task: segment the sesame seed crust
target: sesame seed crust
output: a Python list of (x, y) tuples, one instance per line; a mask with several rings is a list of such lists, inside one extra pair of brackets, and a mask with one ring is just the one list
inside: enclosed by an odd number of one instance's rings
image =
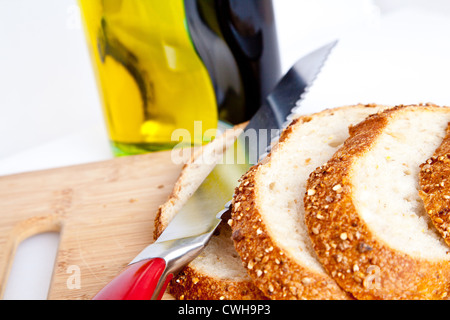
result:
[[(233, 239), (236, 250), (240, 254), (242, 261), (254, 283), (268, 298), (276, 300), (301, 299), (311, 300), (330, 299), (342, 300), (351, 298), (343, 292), (331, 278), (321, 275), (300, 266), (284, 253), (270, 237), (256, 206), (254, 190), (242, 189), (241, 191), (237, 188), (234, 200), (241, 203), (239, 208), (232, 211)], [(242, 182), (250, 182), (248, 186), (254, 186), (254, 179), (259, 166), (252, 169), (242, 178)], [(249, 212), (245, 212), (242, 208), (250, 208)]]
[[(231, 225), (233, 232), (233, 239), (236, 250), (239, 254), (248, 272), (254, 283), (268, 298), (276, 300), (300, 299), (313, 300), (350, 300), (354, 299), (351, 295), (340, 288), (334, 279), (325, 273), (320, 273), (303, 265), (297, 261), (277, 243), (277, 239), (272, 235), (270, 229), (265, 222), (258, 201), (258, 185), (259, 173), (263, 166), (270, 166), (271, 159), (278, 149), (290, 136), (297, 127), (311, 120), (311, 116), (303, 116), (293, 121), (289, 127), (284, 130), (277, 145), (273, 148), (272, 152), (260, 163), (252, 167), (240, 180), (240, 185), (236, 188), (233, 200)], [(306, 193), (312, 196), (317, 193), (314, 188), (307, 188)], [(322, 114), (332, 113), (335, 109), (320, 112), (312, 117)], [(364, 107), (374, 107), (372, 104)], [(315, 230), (318, 234), (320, 229)]]
[[(434, 111), (438, 106), (428, 104), (413, 106), (398, 106), (380, 113), (370, 116), (364, 121), (350, 129), (350, 137), (341, 148), (325, 165), (318, 168), (310, 175), (306, 189), (316, 190), (314, 195), (305, 194), (304, 203), (306, 212), (305, 219), (314, 248), (322, 265), (343, 289), (351, 293), (358, 299), (441, 299), (448, 295), (450, 275), (450, 263), (446, 261), (431, 261), (415, 258), (392, 248), (372, 233), (367, 224), (359, 216), (352, 199), (352, 166), (374, 143), (392, 118), (397, 114), (403, 112), (413, 112), (414, 108), (425, 108)], [(337, 185), (341, 186), (341, 192), (338, 193)], [(320, 210), (321, 218), (316, 217)], [(321, 232), (315, 232), (319, 226)]]
[(176, 300), (267, 300), (260, 290), (244, 281), (238, 281), (226, 280), (222, 278), (214, 278), (207, 274), (198, 271), (197, 269), (187, 266), (171, 281), (168, 287), (168, 291)]
[(421, 189), (419, 193), (424, 203), (425, 209), (439, 233), (441, 234), (447, 244), (450, 245), (450, 123), (447, 129), (447, 133), (442, 143), (433, 156), (421, 165), (420, 178), (419, 182)]

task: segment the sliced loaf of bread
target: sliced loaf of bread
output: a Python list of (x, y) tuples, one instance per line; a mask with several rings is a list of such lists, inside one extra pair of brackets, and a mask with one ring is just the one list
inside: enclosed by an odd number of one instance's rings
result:
[(447, 244), (450, 245), (450, 124), (447, 128), (447, 133), (442, 143), (431, 158), (421, 165), (420, 178), (420, 195), (423, 200), (426, 211), (434, 225), (443, 237)]
[(431, 105), (412, 106), (399, 106), (373, 116), (352, 128), (350, 137), (326, 164), (317, 168), (311, 175), (307, 184), (304, 203), (306, 213), (305, 220), (314, 249), (322, 265), (341, 287), (359, 299), (442, 299), (448, 296), (450, 284), (450, 250), (432, 225), (419, 196), (419, 166), (431, 157), (444, 138), (450, 118), (450, 109)]
[(232, 217), (229, 222), (233, 232), (232, 237), (235, 247), (255, 285), (270, 299), (352, 299), (353, 297), (341, 289), (327, 273), (317, 258), (308, 235), (304, 220), (303, 194), (307, 192), (306, 183), (311, 172), (318, 166), (326, 162), (349, 136), (349, 128), (363, 120), (369, 115), (377, 112), (385, 107), (373, 105), (358, 105), (327, 110), (308, 116), (300, 116), (283, 132), (279, 141), (267, 158), (249, 170), (241, 179), (233, 198)]

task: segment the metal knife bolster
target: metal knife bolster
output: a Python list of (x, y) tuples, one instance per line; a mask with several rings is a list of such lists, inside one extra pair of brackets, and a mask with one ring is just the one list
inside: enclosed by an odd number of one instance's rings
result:
[[(140, 253), (129, 265), (130, 265), (154, 258), (159, 258), (165, 260), (165, 268), (159, 278), (154, 292), (151, 299), (154, 300), (159, 296), (161, 291), (165, 289), (164, 287), (167, 283), (167, 279), (169, 279), (180, 271), (180, 270), (199, 255), (209, 241), (213, 234), (213, 229), (212, 232), (207, 233), (197, 236), (155, 243), (149, 246)], [(220, 221), (212, 228), (216, 229)]]
[(151, 299), (153, 300), (157, 299), (167, 282), (167, 280), (176, 274), (190, 262), (195, 259), (208, 243), (214, 232), (222, 221), (222, 215), (226, 214), (230, 209), (231, 205), (231, 201), (226, 204), (224, 209), (216, 215), (217, 223), (212, 225), (210, 231), (196, 236), (182, 238), (164, 241), (158, 241), (148, 246), (137, 256), (129, 264), (129, 266), (142, 261), (154, 258), (159, 258), (165, 260), (165, 268), (160, 277), (157, 283), (156, 288)]

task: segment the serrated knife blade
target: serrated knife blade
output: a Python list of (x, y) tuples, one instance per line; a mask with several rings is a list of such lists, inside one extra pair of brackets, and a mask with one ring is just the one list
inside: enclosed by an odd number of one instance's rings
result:
[(147, 247), (131, 261), (127, 268), (102, 289), (93, 299), (99, 300), (110, 299), (118, 300), (137, 299), (160, 299), (170, 279), (197, 256), (207, 244), (218, 226), (222, 220), (222, 216), (229, 211), (232, 196), (238, 180), (251, 166), (255, 164), (269, 152), (271, 143), (276, 142), (280, 132), (289, 120), (292, 110), (315, 80), (337, 41), (333, 41), (298, 60), (279, 82), (250, 121), (242, 133), (237, 139), (234, 148), (227, 149), (224, 158), (229, 160), (215, 165), (209, 174), (183, 207), (175, 216), (155, 242)]

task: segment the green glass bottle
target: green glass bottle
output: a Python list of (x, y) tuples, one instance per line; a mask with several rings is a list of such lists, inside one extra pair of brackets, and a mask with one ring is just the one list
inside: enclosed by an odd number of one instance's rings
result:
[[(212, 137), (204, 134), (217, 127), (218, 117), (217, 105), (212, 81), (191, 40), (186, 24), (186, 15), (183, 0), (79, 0), (94, 67), (98, 82), (111, 142), (116, 155), (128, 155), (168, 149), (181, 144), (173, 136), (175, 130), (184, 130), (190, 134), (191, 139), (184, 139), (187, 145), (198, 145), (209, 141)], [(201, 128), (194, 128), (195, 123), (201, 123)]]

